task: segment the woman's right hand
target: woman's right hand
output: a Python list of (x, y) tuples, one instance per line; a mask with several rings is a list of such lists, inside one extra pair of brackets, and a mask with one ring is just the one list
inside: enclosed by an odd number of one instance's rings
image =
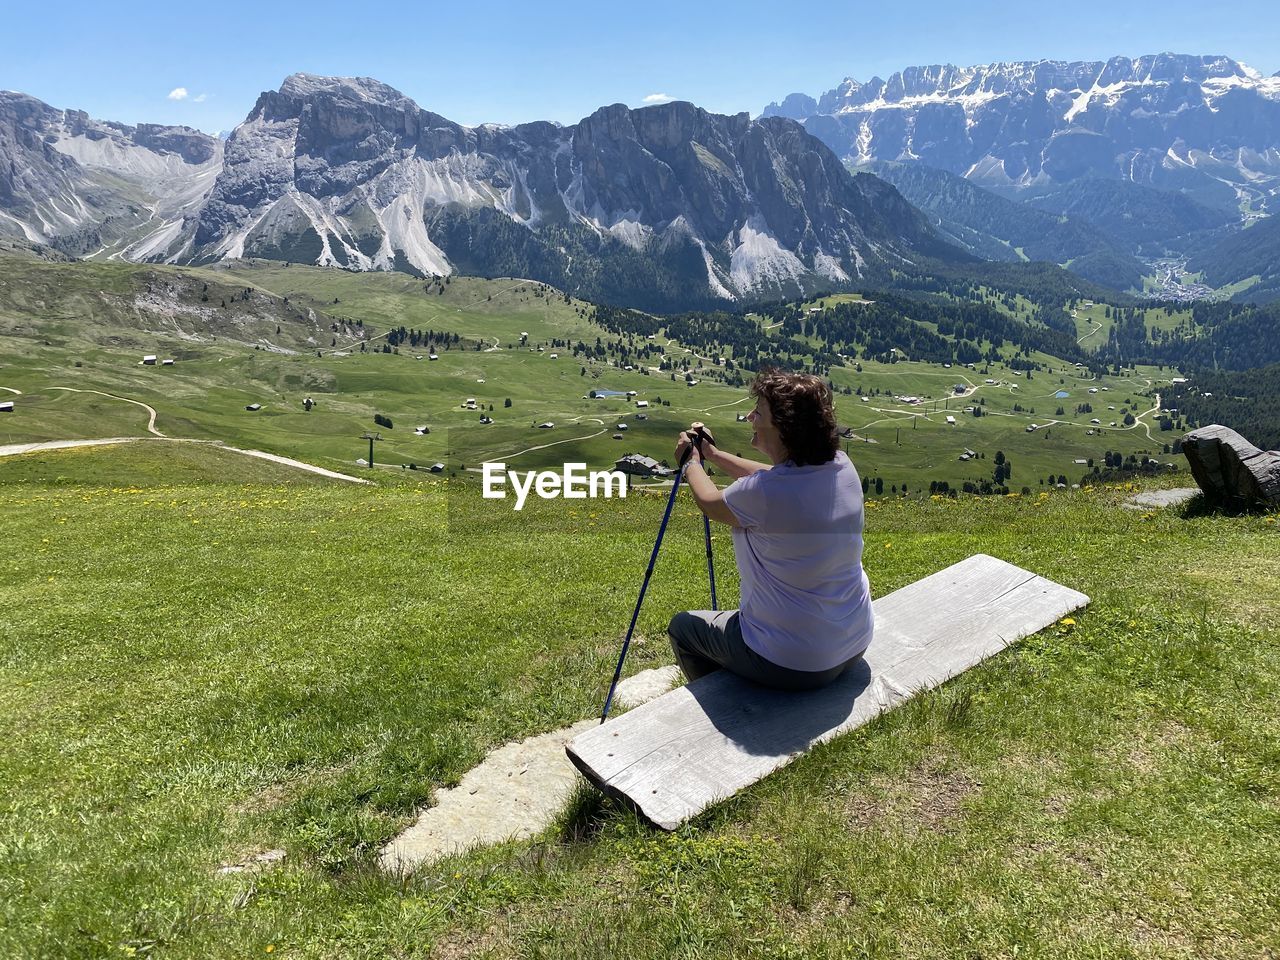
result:
[(717, 451), (712, 433), (700, 422), (694, 421), (687, 430), (682, 432), (677, 447), (676, 454), (677, 463), (691, 444), (694, 448), (694, 452), (690, 455), (690, 459), (700, 463), (714, 458)]

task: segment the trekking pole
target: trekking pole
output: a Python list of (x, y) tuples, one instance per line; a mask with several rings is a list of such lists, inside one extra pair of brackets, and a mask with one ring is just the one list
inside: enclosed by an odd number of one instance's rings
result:
[(715, 582), (715, 576), (712, 552), (711, 533), (709, 519), (704, 513), (704, 528), (706, 551), (710, 585), (711, 605), (711, 609), (714, 611), (718, 610)]
[(659, 550), (675, 501), (685, 465), (693, 451), (692, 443), (682, 456), (678, 465), (669, 499), (661, 523), (630, 623), (602, 712), (600, 723), (603, 724), (607, 718), (633, 634), (644, 597), (652, 575)]
[[(711, 596), (711, 607), (713, 611), (718, 610), (716, 594), (714, 565), (712, 551), (711, 531), (709, 518), (704, 512), (704, 535)], [(693, 426), (697, 438), (696, 442), (701, 453), (701, 441), (708, 437), (703, 424), (696, 422)]]

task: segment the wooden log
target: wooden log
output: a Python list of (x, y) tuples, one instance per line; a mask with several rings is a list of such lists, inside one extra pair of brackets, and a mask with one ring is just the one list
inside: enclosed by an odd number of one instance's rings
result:
[(565, 749), (572, 762), (599, 789), (632, 805), (650, 824), (670, 831), (718, 801), (725, 800), (818, 744), (860, 726), (919, 692), (936, 686), (1089, 602), (1089, 597), (996, 558), (978, 554), (874, 601), (875, 637), (864, 659), (836, 682), (818, 691), (793, 693), (763, 688), (722, 669), (578, 735)]

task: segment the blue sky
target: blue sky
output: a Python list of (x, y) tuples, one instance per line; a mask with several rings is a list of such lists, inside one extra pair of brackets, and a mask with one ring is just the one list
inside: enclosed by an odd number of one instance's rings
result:
[(651, 1), (641, 4), (485, 1), (453, 4), (239, 2), (38, 3), (2, 0), (0, 19), (5, 37), (0, 65), (0, 88), (26, 92), (53, 105), (87, 110), (93, 117), (128, 122), (184, 123), (211, 132), (232, 128), (245, 117), (261, 91), (276, 88), (290, 72), (371, 76), (396, 87), (425, 107), (460, 123), (515, 123), (541, 119), (573, 123), (601, 105), (620, 101), (638, 107), (652, 94), (690, 100), (717, 113), (758, 112), (767, 103), (799, 90), (816, 96), (848, 76), (864, 80), (915, 64), (1034, 59), (1099, 59), (1165, 51), (1231, 55), (1270, 75), (1280, 69), (1280, 4), (1274, 0), (1220, 4), (1174, 0), (1162, 2), (985, 3), (926, 0), (826, 3)]

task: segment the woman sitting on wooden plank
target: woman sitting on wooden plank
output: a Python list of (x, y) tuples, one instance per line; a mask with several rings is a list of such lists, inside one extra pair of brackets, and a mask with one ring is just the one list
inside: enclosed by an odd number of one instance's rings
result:
[[(741, 584), (740, 610), (680, 612), (672, 618), (668, 630), (679, 665), (690, 681), (722, 667), (765, 686), (793, 690), (815, 689), (833, 681), (862, 656), (873, 636), (873, 615), (869, 586), (862, 564), (864, 511), (861, 481), (849, 458), (838, 447), (832, 391), (821, 377), (762, 370), (750, 387), (757, 404), (748, 418), (754, 428), (751, 445), (771, 460), (771, 466), (720, 451), (708, 434), (696, 445), (694, 428), (681, 433), (676, 451), (677, 463), (691, 443), (694, 447), (684, 473), (698, 506), (708, 518), (730, 525)], [(706, 475), (704, 459), (736, 480), (721, 492)]]

